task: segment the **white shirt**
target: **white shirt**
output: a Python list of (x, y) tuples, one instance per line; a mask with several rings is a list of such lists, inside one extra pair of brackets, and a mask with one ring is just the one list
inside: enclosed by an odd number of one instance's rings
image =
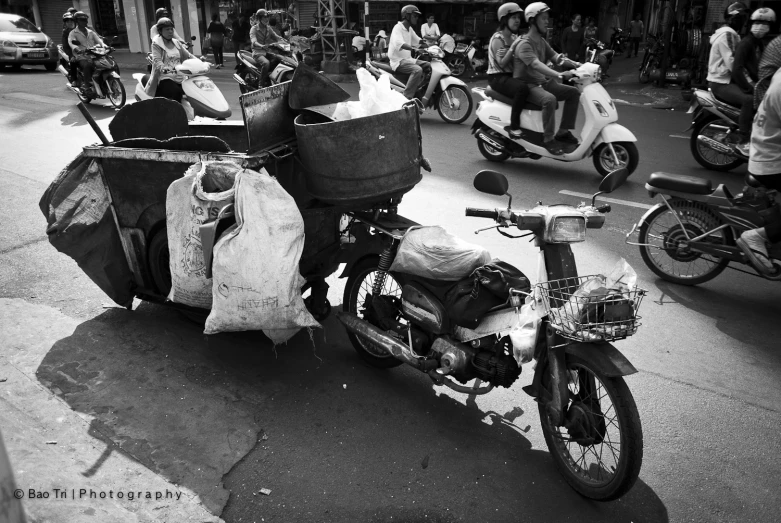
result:
[(395, 71), (400, 64), (404, 61), (410, 63), (417, 62), (412, 58), (411, 51), (407, 50), (401, 48), (402, 44), (406, 44), (412, 47), (417, 47), (421, 39), (412, 28), (406, 29), (402, 22), (398, 22), (393, 28), (389, 43), (388, 54), (391, 68)]
[(748, 168), (749, 173), (756, 175), (772, 175), (781, 173), (781, 68), (774, 74), (770, 85), (758, 109), (753, 122), (750, 145), (750, 158)]
[(432, 39), (438, 39), (441, 35), (438, 25), (435, 23), (429, 27), (428, 23), (424, 23), (421, 27), (421, 37), (425, 39), (429, 37)]

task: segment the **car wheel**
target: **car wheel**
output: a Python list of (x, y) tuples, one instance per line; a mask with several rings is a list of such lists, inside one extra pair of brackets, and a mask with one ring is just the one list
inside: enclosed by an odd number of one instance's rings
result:
[(45, 64), (44, 68), (45, 66), (46, 71), (52, 72), (55, 71), (57, 67), (57, 63), (52, 63), (50, 64)]

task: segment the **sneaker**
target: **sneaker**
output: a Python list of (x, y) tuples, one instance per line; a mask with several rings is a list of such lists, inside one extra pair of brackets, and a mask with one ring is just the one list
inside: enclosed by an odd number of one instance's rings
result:
[(746, 255), (754, 268), (763, 275), (770, 275), (775, 272), (775, 268), (769, 258), (765, 239), (755, 230), (748, 230), (742, 234), (736, 242), (738, 246)]
[(750, 148), (750, 142), (744, 142), (746, 143), (741, 143), (734, 146), (733, 149), (737, 154), (745, 158), (749, 158)]
[(507, 131), (508, 134), (511, 139), (516, 140), (520, 139), (522, 136), (522, 130), (520, 129), (514, 129), (508, 128)]
[(565, 131), (560, 133), (555, 136), (555, 140), (564, 143), (579, 144), (578, 139), (572, 134), (570, 130)]

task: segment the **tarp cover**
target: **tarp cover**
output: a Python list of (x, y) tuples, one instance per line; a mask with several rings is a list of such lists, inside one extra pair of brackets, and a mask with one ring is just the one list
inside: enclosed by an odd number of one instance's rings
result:
[(57, 250), (73, 258), (84, 272), (117, 304), (127, 306), (133, 302), (133, 277), (127, 263), (119, 233), (109, 206), (110, 198), (103, 181), (98, 163), (80, 153), (53, 181), (42, 196), (39, 206), (48, 223), (46, 231), (50, 242)]

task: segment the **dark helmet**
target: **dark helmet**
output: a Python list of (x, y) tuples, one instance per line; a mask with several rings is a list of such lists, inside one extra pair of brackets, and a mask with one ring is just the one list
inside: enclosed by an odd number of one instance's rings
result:
[(75, 20), (82, 19), (86, 20), (90, 17), (85, 13), (81, 11), (76, 11), (78, 12), (73, 13), (73, 19)]
[(63, 22), (72, 21), (73, 21), (73, 14), (69, 12), (67, 12), (63, 14), (62, 18)]
[(171, 27), (171, 28), (175, 27), (173, 21), (169, 18), (165, 17), (161, 17), (156, 23), (156, 27), (158, 31), (158, 33), (162, 33), (163, 28)]
[(155, 19), (158, 20), (162, 17), (169, 17), (170, 15), (167, 9), (163, 7), (156, 10), (155, 15)]

